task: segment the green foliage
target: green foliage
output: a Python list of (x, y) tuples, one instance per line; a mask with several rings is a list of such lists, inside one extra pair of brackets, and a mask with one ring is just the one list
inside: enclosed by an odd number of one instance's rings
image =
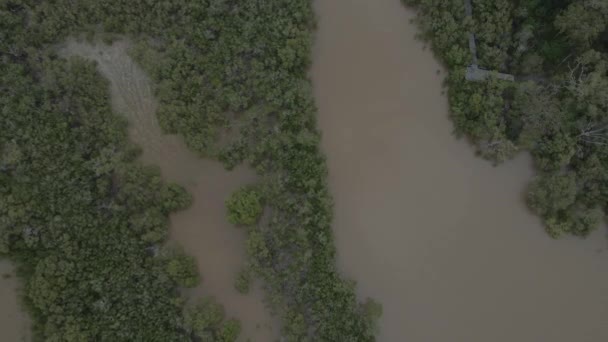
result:
[(576, 174), (573, 172), (565, 174), (552, 174), (544, 175), (536, 179), (530, 186), (528, 196), (528, 203), (531, 209), (545, 219), (547, 231), (552, 237), (558, 237), (563, 233), (584, 236), (597, 227), (603, 216), (602, 210), (598, 207), (596, 203), (586, 201), (584, 195), (577, 185)]
[(235, 279), (235, 285), (234, 283), (235, 288), (238, 292), (242, 294), (246, 294), (249, 292), (252, 280), (251, 277), (251, 273), (249, 269), (243, 269), (238, 272), (238, 273)]
[(184, 322), (186, 330), (193, 333), (200, 341), (235, 342), (241, 330), (239, 321), (232, 319), (225, 320), (223, 307), (210, 298), (205, 298), (198, 301), (197, 303), (186, 308), (184, 314)]
[(575, 208), (569, 211), (561, 213), (555, 216), (547, 216), (545, 219), (547, 233), (553, 238), (557, 238), (565, 233), (574, 235), (583, 236), (587, 235), (591, 231), (597, 228), (603, 216), (602, 210), (598, 208), (591, 209), (587, 208)]
[(512, 30), (514, 17), (513, 14), (513, 1), (509, 0), (496, 0), (492, 1), (482, 0), (471, 0), (475, 13), (473, 17), (474, 23), (473, 29), (476, 33), (476, 40), (478, 44), (479, 61), (481, 65), (491, 70), (504, 70), (510, 58), (509, 51), (514, 40)]
[(185, 191), (186, 190), (179, 185), (172, 183), (163, 188), (163, 197), (164, 198), (163, 205), (163, 210), (168, 213), (174, 211), (187, 208), (192, 202), (192, 198), (190, 194)]
[(608, 20), (608, 3), (604, 1), (581, 0), (574, 2), (563, 11), (556, 16), (555, 21), (555, 25), (559, 32), (566, 35), (568, 40), (575, 46), (585, 50), (591, 47), (598, 38), (600, 34), (605, 31)]
[(383, 308), (381, 304), (370, 298), (368, 298), (361, 306), (365, 317), (368, 319), (368, 323), (376, 332), (378, 329), (377, 322), (381, 317), (383, 312)]
[(217, 340), (220, 342), (232, 342), (236, 341), (241, 331), (241, 325), (239, 321), (235, 319), (227, 319), (222, 325), (218, 334), (219, 335)]
[(196, 261), (193, 257), (186, 254), (182, 251), (178, 249), (173, 249), (169, 251), (164, 251), (163, 256), (166, 260), (166, 270), (167, 274), (174, 282), (180, 286), (189, 288), (194, 287), (200, 282)]
[(228, 221), (234, 224), (250, 226), (256, 223), (261, 215), (263, 210), (262, 201), (262, 197), (259, 191), (254, 188), (247, 187), (243, 187), (232, 194), (230, 198), (226, 202), (226, 206), (228, 210)]
[(415, 20), (422, 28), (421, 38), (427, 40), (431, 40), (434, 51), (440, 54), (448, 66), (455, 68), (469, 64), (471, 60), (471, 56), (468, 49), (466, 31), (467, 27), (474, 25), (465, 18), (465, 11), (464, 2), (459, 0), (402, 0), (405, 4), (417, 7), (420, 16)]
[(553, 216), (560, 212), (570, 207), (574, 202), (576, 198), (576, 182), (574, 173), (566, 174), (553, 174), (540, 177), (533, 182), (529, 189), (528, 198), (528, 202), (530, 206), (534, 211), (543, 216)]
[[(457, 133), (466, 135), (476, 146), (480, 154), (496, 163), (502, 162), (521, 150), (529, 150), (541, 175), (530, 186), (528, 200), (531, 209), (542, 217), (550, 234), (555, 237), (563, 233), (586, 235), (598, 225), (608, 206), (606, 186), (608, 155), (608, 52), (606, 45), (608, 14), (608, 2), (588, 0), (574, 1), (569, 0), (539, 1), (535, 0), (515, 1), (472, 0), (473, 22), (463, 16), (462, 0), (405, 0), (405, 4), (414, 5), (419, 9), (418, 22), (423, 30), (423, 36), (432, 43), (436, 53), (451, 68), (448, 80), (451, 113)], [(454, 49), (462, 49), (468, 31), (475, 32), (480, 67), (516, 74), (518, 83), (506, 83), (491, 79), (483, 82), (473, 83), (465, 80), (463, 69), (471, 59), (454, 58)], [(449, 40), (454, 35), (460, 38)]]
[(514, 142), (509, 139), (508, 135), (507, 118), (505, 114), (505, 102), (504, 95), (509, 89), (509, 83), (495, 79), (480, 83), (470, 83), (466, 82), (458, 76), (451, 76), (449, 80), (451, 87), (449, 92), (452, 111), (451, 115), (458, 134), (465, 134), (476, 144), (479, 154), (488, 159), (499, 162), (509, 159), (517, 152), (518, 148)]
[[(64, 61), (41, 54), (41, 64), (30, 64), (4, 56), (0, 66), (0, 145), (3, 152), (0, 175), (0, 235), (4, 250), (18, 263), (25, 282), (24, 298), (34, 319), (34, 327), (37, 338), (48, 341), (88, 340), (111, 341), (176, 341), (186, 339), (180, 328), (181, 308), (176, 303), (175, 283), (169, 279), (160, 260), (152, 256), (148, 249), (165, 240), (167, 216), (163, 206), (165, 188), (157, 171), (132, 163), (133, 157), (127, 142), (124, 122), (110, 111), (107, 84), (97, 73), (93, 64), (78, 60)], [(155, 239), (146, 238), (152, 233), (156, 235)]]

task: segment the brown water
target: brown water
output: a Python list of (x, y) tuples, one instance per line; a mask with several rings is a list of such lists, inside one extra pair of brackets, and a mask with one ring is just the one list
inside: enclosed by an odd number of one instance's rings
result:
[(247, 295), (238, 294), (233, 285), (236, 274), (245, 262), (245, 234), (227, 222), (224, 202), (231, 193), (241, 186), (255, 181), (255, 174), (246, 168), (240, 168), (228, 173), (220, 163), (199, 158), (196, 154), (190, 151), (179, 137), (162, 133), (155, 116), (157, 104), (153, 97), (150, 80), (127, 54), (128, 44), (123, 41), (116, 42), (112, 46), (87, 44), (70, 41), (62, 48), (63, 54), (77, 55), (97, 61), (99, 69), (110, 82), (114, 110), (126, 115), (130, 124), (129, 128), (130, 138), (144, 150), (141, 159), (144, 163), (159, 166), (164, 179), (181, 184), (193, 197), (193, 204), (188, 209), (171, 215), (170, 238), (183, 246), (186, 252), (196, 258), (203, 281), (198, 287), (185, 291), (188, 297), (193, 298), (209, 295), (215, 297), (225, 307), (227, 316), (240, 319), (242, 326), (241, 341), (249, 338), (253, 341), (272, 341), (278, 335), (277, 324), (267, 311), (262, 301), (263, 293), (258, 285)]
[(414, 13), (402, 7), (399, 0), (316, 0), (319, 24), (314, 55), (313, 76), (324, 150), (328, 157), (331, 190), (335, 200), (335, 229), (341, 270), (357, 280), (361, 297), (372, 296), (384, 304), (379, 341), (440, 342), (444, 341), (541, 342), (589, 342), (608, 341), (608, 254), (604, 229), (585, 240), (567, 238), (556, 241), (547, 237), (537, 219), (527, 211), (522, 199), (526, 184), (533, 175), (529, 158), (523, 155), (497, 168), (475, 157), (471, 147), (451, 136), (452, 124), (448, 119), (447, 102), (441, 91), (442, 75), (437, 74), (439, 65), (414, 37), (417, 29), (408, 22)]
[(23, 310), (18, 299), (18, 292), (20, 289), (20, 284), (16, 277), (11, 263), (6, 260), (0, 260), (0, 341), (12, 342), (21, 341), (31, 341), (30, 324), (29, 318)]

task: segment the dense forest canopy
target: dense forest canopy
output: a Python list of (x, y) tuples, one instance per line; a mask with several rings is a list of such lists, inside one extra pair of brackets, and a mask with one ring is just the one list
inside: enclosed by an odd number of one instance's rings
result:
[[(465, 16), (465, 0), (403, 0), (406, 4), (415, 6), (419, 13), (417, 20), (422, 29), (422, 37), (430, 41), (436, 53), (451, 71), (447, 80), (451, 111), (456, 133), (467, 136), (474, 144), (481, 155), (497, 163), (504, 161), (522, 150), (530, 150), (539, 174), (529, 187), (528, 202), (531, 209), (543, 218), (548, 233), (555, 238), (563, 233), (584, 236), (597, 227), (605, 216), (608, 202), (608, 0), (472, 0), (472, 17)], [(494, 78), (481, 82), (464, 81), (465, 70), (472, 60), (467, 41), (468, 31), (475, 34), (479, 63), (482, 68), (515, 75), (516, 82), (505, 82)]]
[(158, 172), (132, 163), (135, 154), (132, 146), (127, 145), (124, 123), (109, 108), (107, 84), (97, 73), (93, 64), (80, 61), (53, 60), (42, 55), (34, 56), (39, 62), (35, 64), (4, 55), (0, 73), (1, 129), (2, 153), (0, 179), (0, 249), (18, 261), (26, 281), (25, 296), (34, 318), (39, 339), (49, 341), (120, 340), (148, 340), (152, 341), (185, 340), (186, 334), (181, 327), (179, 299), (175, 288), (183, 277), (172, 277), (167, 268), (175, 261), (181, 267), (180, 259), (151, 257), (151, 248), (165, 239), (167, 213), (188, 204), (188, 198), (179, 188), (161, 183)]
[(135, 44), (132, 54), (153, 78), (160, 106), (157, 115), (165, 132), (182, 134), (189, 147), (203, 155), (219, 159), (229, 168), (245, 162), (257, 170), (261, 180), (254, 189), (235, 194), (229, 203), (232, 221), (244, 226), (248, 235), (249, 266), (240, 276), (256, 275), (264, 279), (270, 303), (282, 319), (282, 337), (288, 341), (373, 341), (381, 306), (374, 302), (357, 303), (352, 283), (342, 279), (335, 268), (335, 252), (331, 230), (331, 202), (326, 183), (326, 164), (320, 151), (311, 86), (307, 77), (314, 20), (310, 0), (212, 0), (190, 1), (121, 0), (107, 1), (79, 0), (0, 0), (0, 252), (18, 262), (26, 285), (25, 300), (33, 316), (38, 340), (50, 341), (177, 341), (201, 338), (206, 341), (233, 341), (240, 327), (235, 320), (224, 320), (221, 308), (209, 299), (186, 307), (177, 292), (179, 286), (194, 286), (199, 280), (193, 260), (176, 249), (163, 247), (167, 236), (167, 214), (188, 205), (190, 198), (180, 187), (163, 183), (157, 171), (136, 163), (137, 149), (127, 141), (124, 119), (110, 109), (108, 83), (98, 74), (92, 61), (59, 58), (55, 46), (70, 37), (85, 34), (92, 39), (128, 36)]

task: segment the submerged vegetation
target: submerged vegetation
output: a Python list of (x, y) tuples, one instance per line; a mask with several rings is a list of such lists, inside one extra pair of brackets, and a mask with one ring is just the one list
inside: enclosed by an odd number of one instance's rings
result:
[[(73, 1), (0, 0), (0, 252), (17, 261), (26, 284), (25, 299), (34, 318), (38, 339), (48, 341), (175, 341), (197, 339), (213, 341), (233, 341), (241, 328), (235, 320), (224, 321), (222, 310), (216, 303), (207, 300), (184, 308), (177, 286), (193, 286), (199, 281), (192, 259), (175, 250), (160, 248), (167, 238), (167, 214), (189, 204), (189, 197), (179, 187), (162, 183), (158, 171), (136, 164), (137, 149), (127, 142), (124, 119), (110, 110), (108, 84), (96, 71), (94, 64), (77, 58), (61, 59), (53, 47), (70, 36), (83, 34), (108, 39), (127, 34), (135, 44), (132, 54), (155, 80), (159, 122), (166, 132), (182, 134), (189, 147), (203, 155), (221, 159), (229, 168), (244, 162), (255, 168), (262, 180), (254, 188), (239, 191), (228, 202), (232, 221), (247, 227), (249, 263), (246, 272), (239, 276), (238, 287), (245, 293), (251, 274), (264, 280), (270, 305), (282, 317), (282, 335), (286, 341), (373, 341), (381, 306), (371, 300), (358, 304), (352, 283), (341, 278), (335, 267), (335, 250), (331, 228), (331, 202), (326, 183), (326, 165), (321, 153), (310, 83), (307, 77), (314, 19), (310, 0), (253, 0), (151, 1), (147, 0)], [(222, 135), (230, 136), (229, 142), (222, 142)]]
[[(599, 225), (608, 207), (608, 2), (591, 0), (472, 0), (473, 17), (465, 16), (465, 0), (403, 0), (407, 4), (417, 7), (419, 14), (417, 20), (422, 29), (422, 37), (431, 42), (434, 50), (450, 71), (447, 81), (451, 111), (456, 133), (468, 137), (483, 157), (499, 163), (515, 155), (518, 151), (529, 150), (533, 156), (538, 175), (529, 188), (528, 202), (531, 209), (543, 218), (548, 233), (555, 238), (564, 233), (585, 236)], [(482, 68), (515, 75), (516, 82), (505, 82), (495, 78), (480, 82), (465, 81), (465, 70), (472, 61), (467, 39), (467, 32), (475, 33), (479, 63)]]

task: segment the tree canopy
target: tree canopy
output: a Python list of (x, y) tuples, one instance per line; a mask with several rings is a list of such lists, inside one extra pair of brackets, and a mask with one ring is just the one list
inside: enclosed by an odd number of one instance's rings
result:
[(232, 224), (246, 225), (250, 226), (256, 223), (261, 215), (263, 210), (261, 195), (256, 189), (248, 188), (242, 188), (233, 193), (230, 198), (225, 202), (228, 210), (228, 219)]

